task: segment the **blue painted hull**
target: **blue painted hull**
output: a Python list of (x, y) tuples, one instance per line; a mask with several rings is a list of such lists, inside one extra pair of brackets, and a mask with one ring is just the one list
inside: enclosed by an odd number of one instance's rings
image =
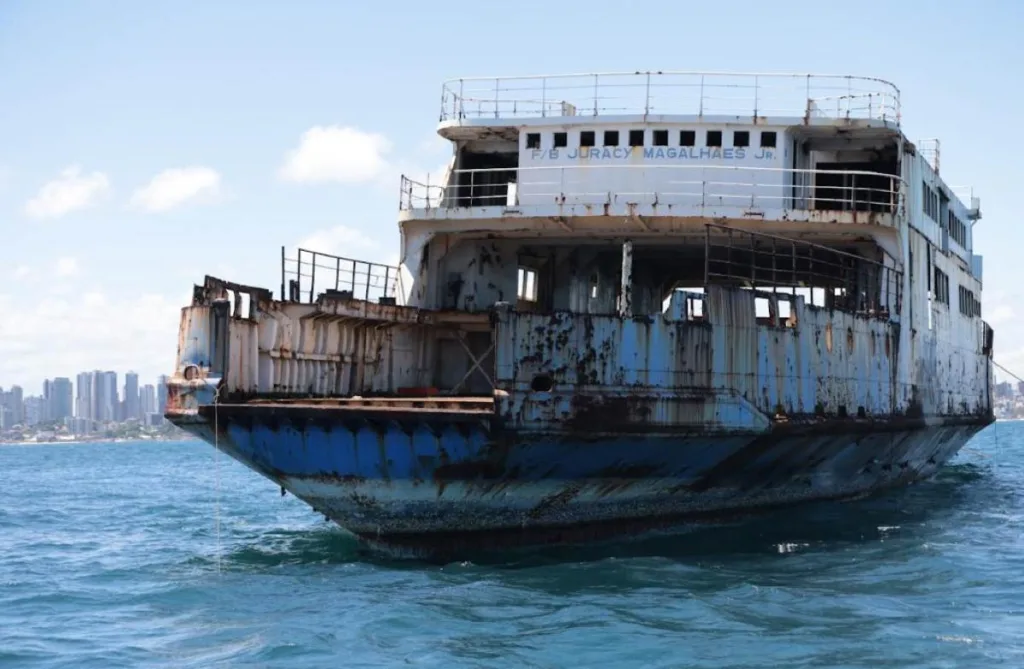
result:
[(903, 418), (884, 422), (843, 419), (798, 426), (780, 425), (768, 433), (529, 434), (505, 431), (493, 416), (447, 412), (389, 414), (292, 405), (237, 405), (204, 406), (190, 417), (168, 416), (175, 422), (275, 482), (347, 530), (379, 547), (426, 556), (454, 558), (465, 552), (542, 544), (584, 542), (681, 527), (698, 520), (815, 500), (852, 498), (931, 476), (988, 422), (975, 418), (928, 422)]

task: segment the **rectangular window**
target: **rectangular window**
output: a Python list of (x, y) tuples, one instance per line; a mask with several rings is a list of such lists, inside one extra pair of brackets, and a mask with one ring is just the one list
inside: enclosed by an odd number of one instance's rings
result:
[(629, 130), (629, 146), (634, 147), (642, 147), (644, 144), (644, 130)]
[(554, 148), (560, 148), (567, 146), (567, 132), (554, 132)]
[(735, 131), (733, 134), (733, 146), (737, 148), (749, 147), (750, 135), (749, 131)]
[(706, 137), (706, 147), (722, 147), (722, 131), (718, 130), (708, 130)]
[(604, 133), (603, 142), (604, 146), (609, 146), (614, 147), (619, 146), (619, 131), (615, 130), (605, 130)]
[(774, 131), (763, 131), (760, 136), (760, 146), (763, 148), (775, 148), (777, 141), (777, 133)]
[(595, 146), (596, 136), (594, 131), (581, 131), (580, 136), (580, 147), (591, 147)]
[(680, 139), (679, 142), (680, 146), (695, 146), (696, 140), (696, 134), (694, 130), (682, 130), (679, 135)]
[(653, 130), (653, 146), (668, 146), (668, 130)]
[(526, 149), (541, 149), (541, 137), (540, 133), (528, 133), (526, 137)]
[(934, 298), (936, 302), (948, 305), (950, 301), (949, 282), (948, 276), (938, 268), (934, 269)]
[(521, 300), (533, 302), (537, 302), (537, 293), (538, 289), (537, 282), (537, 274), (535, 270), (528, 268), (520, 267), (518, 271), (518, 286), (517, 297)]

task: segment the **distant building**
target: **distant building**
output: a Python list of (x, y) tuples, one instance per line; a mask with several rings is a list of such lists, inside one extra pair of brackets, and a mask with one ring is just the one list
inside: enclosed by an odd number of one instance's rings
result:
[(93, 419), (101, 423), (116, 422), (119, 417), (119, 400), (117, 386), (117, 373), (112, 371), (97, 371), (92, 372), (93, 387), (92, 396), (94, 412)]
[[(166, 409), (168, 398), (168, 384), (169, 378), (165, 375), (161, 375), (159, 378), (159, 382), (157, 388), (157, 403), (156, 412), (162, 416)], [(161, 422), (157, 424), (162, 424), (162, 417)]]
[(77, 418), (91, 422), (95, 420), (94, 407), (92, 399), (93, 379), (93, 374), (89, 372), (78, 373), (76, 380), (77, 395), (76, 396), (76, 407), (75, 414)]
[(140, 402), (143, 414), (146, 415), (157, 412), (157, 398), (156, 387), (151, 384), (147, 384), (140, 390)]
[(51, 389), (52, 397), (48, 400), (47, 415), (47, 420), (63, 423), (69, 418), (73, 416), (74, 397), (72, 383), (70, 379), (65, 377), (56, 377), (51, 383)]
[(129, 372), (125, 375), (124, 396), (123, 404), (124, 410), (122, 418), (126, 420), (142, 418), (142, 412), (140, 404), (140, 399), (138, 378), (138, 374), (134, 372)]
[(24, 409), (24, 425), (28, 427), (36, 426), (46, 421), (46, 403), (44, 397), (35, 396), (31, 396), (24, 399), (23, 407)]
[(9, 429), (17, 425), (22, 425), (24, 422), (24, 400), (23, 391), (20, 386), (14, 385), (6, 392), (0, 387), (0, 429)]

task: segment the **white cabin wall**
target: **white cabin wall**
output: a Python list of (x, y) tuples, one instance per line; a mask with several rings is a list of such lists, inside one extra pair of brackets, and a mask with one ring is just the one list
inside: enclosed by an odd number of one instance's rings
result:
[[(910, 326), (902, 328), (901, 343), (904, 358), (900, 365), (902, 396), (909, 401), (917, 387), (922, 410), (928, 415), (981, 411), (987, 405), (988, 361), (982, 354), (983, 338), (983, 321), (980, 315), (961, 311), (960, 286), (970, 291), (981, 302), (981, 281), (951, 246), (948, 254), (941, 251), (941, 228), (924, 213), (920, 164), (909, 170), (908, 224), (906, 228), (907, 265), (909, 272), (905, 285), (903, 322)], [(945, 276), (947, 289), (938, 285), (936, 269)], [(922, 180), (928, 183), (927, 173)]]
[[(782, 209), (789, 192), (786, 188), (788, 176), (784, 171), (760, 171), (742, 168), (789, 168), (788, 147), (790, 143), (783, 127), (665, 123), (661, 124), (624, 123), (581, 126), (528, 126), (520, 129), (520, 168), (518, 180), (518, 205), (551, 204), (566, 196), (565, 204), (599, 206), (612, 202), (695, 206), (702, 203)], [(630, 130), (644, 131), (643, 146), (629, 147)], [(736, 132), (749, 132), (748, 147), (734, 147)], [(721, 131), (721, 147), (708, 146), (708, 131)], [(761, 148), (762, 132), (775, 133), (774, 147)], [(594, 132), (594, 147), (581, 147), (581, 133)], [(668, 131), (668, 145), (655, 145), (655, 131)], [(618, 131), (617, 146), (605, 146), (606, 131)], [(682, 146), (684, 131), (694, 132), (693, 146)], [(540, 135), (540, 148), (528, 148), (530, 135), (535, 133)], [(566, 133), (565, 147), (555, 147), (555, 133)]]

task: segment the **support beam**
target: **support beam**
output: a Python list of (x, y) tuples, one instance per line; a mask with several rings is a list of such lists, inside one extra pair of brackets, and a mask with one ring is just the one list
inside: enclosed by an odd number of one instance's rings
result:
[(631, 317), (633, 309), (633, 297), (632, 293), (633, 283), (633, 245), (631, 240), (627, 240), (623, 243), (622, 252), (622, 261), (621, 282), (619, 304), (619, 314), (623, 317)]

